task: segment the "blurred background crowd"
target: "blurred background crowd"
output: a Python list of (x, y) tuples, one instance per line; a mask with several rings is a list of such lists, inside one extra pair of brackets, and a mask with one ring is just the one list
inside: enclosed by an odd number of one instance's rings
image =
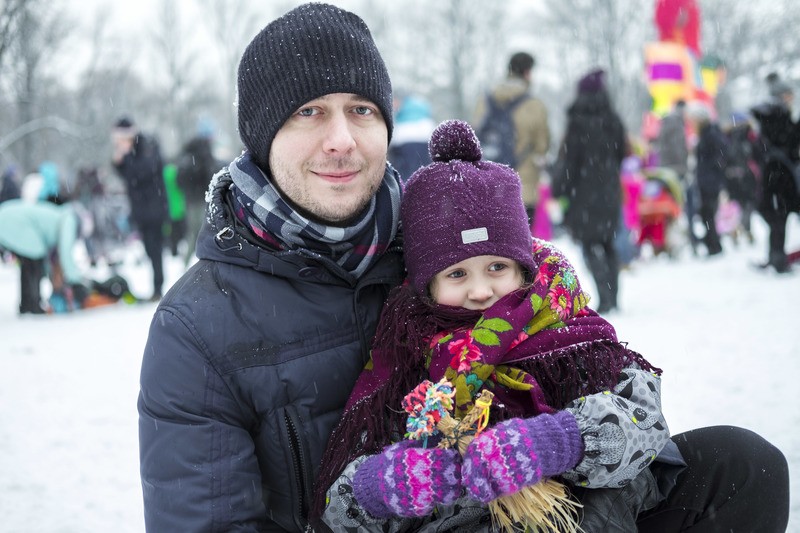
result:
[[(427, 141), (437, 122), (451, 118), (468, 119), (479, 134), (487, 157), (513, 165), (519, 173), (534, 235), (548, 239), (563, 233), (578, 241), (596, 285), (600, 312), (616, 310), (620, 272), (653, 257), (673, 258), (685, 253), (701, 258), (723, 256), (726, 247), (754, 245), (751, 218), (761, 216), (770, 228), (761, 267), (789, 275), (798, 252), (785, 249), (787, 225), (797, 225), (800, 129), (794, 104), (797, 50), (790, 33), (796, 13), (788, 2), (743, 6), (733, 0), (664, 0), (603, 3), (572, 0), (486, 3), (453, 0), (430, 5), (420, 1), (366, 8), (366, 1), (333, 2), (364, 15), (387, 59), (395, 87), (395, 128), (388, 159), (404, 179), (428, 162)], [(168, 253), (189, 266), (194, 259), (194, 240), (204, 217), (205, 194), (210, 178), (241, 150), (235, 126), (235, 68), (243, 47), (264, 22), (300, 2), (275, 2), (266, 7), (245, 0), (184, 2), (152, 1), (151, 25), (133, 39), (113, 30), (114, 6), (38, 0), (1, 0), (0, 5), (0, 86), (0, 241), (2, 260), (20, 265), (20, 313), (62, 312), (120, 301), (158, 300), (164, 292), (163, 257)], [(152, 291), (134, 295), (115, 267), (133, 255), (152, 266)]]

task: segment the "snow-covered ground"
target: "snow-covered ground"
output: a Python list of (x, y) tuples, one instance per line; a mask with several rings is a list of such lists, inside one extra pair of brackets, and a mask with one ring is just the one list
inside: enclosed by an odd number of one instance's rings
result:
[[(140, 358), (155, 304), (119, 305), (62, 315), (18, 317), (18, 269), (12, 264), (0, 264), (0, 518), (0, 532), (126, 533), (144, 531), (139, 480), (136, 403)], [(788, 456), (792, 479), (792, 512), (788, 532), (800, 532), (800, 411), (796, 394), (800, 365), (800, 323), (796, 309), (800, 298), (800, 266), (790, 276), (755, 270), (751, 264), (766, 257), (766, 227), (754, 216), (757, 244), (734, 247), (727, 240), (725, 255), (710, 259), (685, 254), (676, 260), (653, 258), (636, 263), (621, 279), (621, 310), (609, 317), (623, 340), (664, 370), (663, 389), (664, 410), (673, 433), (707, 425), (732, 424), (752, 429), (770, 440)], [(149, 295), (149, 269), (136, 248), (122, 270), (137, 295)], [(575, 246), (562, 238), (556, 240), (575, 264), (589, 292), (594, 288)], [(800, 219), (791, 216), (787, 249), (800, 249)], [(167, 256), (167, 281), (174, 282), (183, 270), (180, 261)]]

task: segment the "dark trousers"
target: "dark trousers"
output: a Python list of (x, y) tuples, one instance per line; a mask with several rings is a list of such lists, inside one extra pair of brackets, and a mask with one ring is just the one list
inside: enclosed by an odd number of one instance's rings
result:
[(31, 259), (18, 256), (20, 268), (20, 313), (42, 313), (40, 287), (41, 280), (44, 276), (44, 259)]
[(687, 223), (687, 231), (690, 244), (694, 253), (696, 253), (697, 244), (699, 240), (697, 236), (694, 232), (694, 218), (697, 213), (698, 194), (696, 185), (685, 181), (683, 182), (684, 198), (684, 203), (683, 208), (685, 212)]
[(595, 309), (601, 313), (617, 308), (617, 300), (619, 284), (619, 260), (613, 239), (605, 241), (582, 241), (582, 249), (585, 260), (597, 287), (599, 301)]
[(715, 218), (719, 204), (719, 198), (717, 193), (705, 193), (701, 192), (701, 204), (699, 209), (702, 222), (706, 230), (703, 241), (710, 255), (719, 254), (722, 250), (719, 234), (717, 233)]
[(164, 244), (163, 227), (163, 223), (160, 219), (156, 221), (137, 221), (137, 226), (147, 255), (151, 262), (153, 271), (153, 295), (160, 295), (162, 291), (162, 287), (164, 279), (163, 270), (163, 248)]
[(677, 484), (662, 503), (639, 516), (637, 522), (638, 532), (659, 533), (690, 532), (694, 533), (717, 532), (737, 532), (782, 533), (786, 531), (789, 515), (789, 476), (787, 462), (782, 452), (758, 435), (746, 429), (727, 426), (717, 426), (698, 429), (674, 436), (673, 440), (678, 446), (688, 466), (678, 477)]
[(786, 230), (786, 226), (788, 218), (788, 212), (785, 210), (774, 210), (762, 213), (762, 215), (769, 228), (769, 241), (768, 262), (778, 270), (786, 269), (788, 265), (788, 261), (785, 250)]

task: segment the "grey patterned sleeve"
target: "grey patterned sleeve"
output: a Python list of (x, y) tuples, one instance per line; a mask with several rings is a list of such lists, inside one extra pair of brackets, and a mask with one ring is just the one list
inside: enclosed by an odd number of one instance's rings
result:
[(327, 493), (327, 504), (321, 520), (335, 533), (355, 532), (359, 531), (370, 532), (380, 532), (386, 530), (385, 525), (386, 520), (377, 519), (371, 516), (358, 504), (353, 495), (352, 480), (358, 467), (369, 456), (360, 456), (348, 465), (340, 476), (329, 489)]
[(626, 485), (654, 460), (670, 438), (669, 430), (661, 410), (660, 379), (657, 375), (637, 368), (627, 368), (621, 372), (619, 381), (615, 389), (576, 399), (565, 408), (576, 417), (584, 442), (584, 457), (576, 467), (562, 475), (565, 479), (577, 485), (590, 488), (607, 487), (618, 488)]

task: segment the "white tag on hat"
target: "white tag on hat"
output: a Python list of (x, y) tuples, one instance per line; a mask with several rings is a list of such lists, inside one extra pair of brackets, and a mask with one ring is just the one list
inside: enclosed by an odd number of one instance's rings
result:
[(484, 227), (461, 231), (461, 235), (463, 244), (469, 244), (479, 242), (487, 241), (489, 240), (487, 228)]

